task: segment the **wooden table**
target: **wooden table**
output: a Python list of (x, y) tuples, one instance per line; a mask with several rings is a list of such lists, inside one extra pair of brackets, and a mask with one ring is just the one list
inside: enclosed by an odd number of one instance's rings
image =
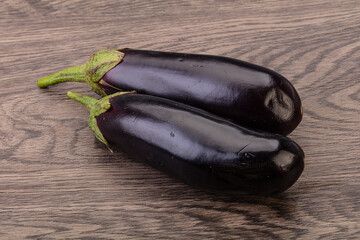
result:
[[(157, 1), (64, 1), (44, 1), (5, 0), (0, 5), (0, 81), (0, 239), (195, 239), (257, 239), (261, 238), (284, 239), (296, 238), (307, 239), (360, 239), (360, 57), (360, 5), (358, 0), (340, 1)], [(67, 83), (40, 90), (36, 85), (36, 80), (69, 66), (83, 64), (92, 52), (98, 49), (120, 47), (221, 55), (240, 59), (271, 68), (287, 77), (294, 85), (302, 98), (304, 109), (303, 121), (290, 137), (301, 145), (307, 156), (306, 168), (298, 182), (283, 194), (266, 198), (233, 198), (208, 194), (181, 183), (139, 162), (131, 160), (120, 153), (112, 154), (95, 138), (87, 126), (88, 112), (83, 106), (66, 98), (66, 91), (71, 90), (95, 96), (85, 84)]]

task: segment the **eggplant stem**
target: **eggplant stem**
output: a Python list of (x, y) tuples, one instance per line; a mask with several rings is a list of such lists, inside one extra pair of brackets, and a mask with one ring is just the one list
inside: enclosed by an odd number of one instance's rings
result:
[(76, 93), (69, 91), (67, 94), (67, 95), (69, 98), (74, 100), (78, 102), (84, 106), (91, 112), (94, 106), (98, 101), (98, 100), (94, 98), (80, 93)]
[(114, 97), (117, 96), (125, 94), (132, 94), (136, 93), (135, 91), (125, 92), (118, 92), (111, 95), (109, 95), (99, 100), (96, 99), (86, 95), (69, 91), (67, 94), (68, 97), (78, 102), (88, 108), (89, 112), (90, 110), (89, 126), (98, 140), (102, 142), (112, 151), (109, 146), (109, 144), (105, 138), (102, 134), (97, 124), (97, 122), (96, 117), (105, 112), (111, 108), (111, 105), (109, 100)]
[(58, 83), (67, 82), (86, 82), (85, 77), (85, 70), (86, 64), (78, 66), (70, 67), (55, 73), (47, 77), (40, 79), (39, 79), (37, 83), (40, 88), (44, 88)]
[(124, 53), (116, 49), (102, 49), (104, 50), (99, 50), (93, 53), (87, 63), (83, 65), (68, 68), (41, 79), (39, 79), (37, 83), (40, 88), (45, 88), (49, 86), (64, 82), (82, 82), (86, 83), (97, 93), (102, 96), (106, 96), (106, 93), (99, 87), (97, 83), (101, 80), (104, 75), (122, 61), (125, 55)]

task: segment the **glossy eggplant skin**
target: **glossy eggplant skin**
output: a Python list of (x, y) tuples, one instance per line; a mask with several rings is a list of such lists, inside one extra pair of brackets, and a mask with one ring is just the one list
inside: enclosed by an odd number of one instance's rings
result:
[(126, 91), (135, 90), (139, 93), (162, 97), (196, 107), (210, 112), (238, 123), (249, 127), (283, 135), (291, 133), (302, 120), (302, 110), (301, 101), (297, 92), (290, 82), (285, 78), (277, 73), (266, 68), (235, 59), (217, 56), (176, 53), (126, 49), (121, 49), (120, 51), (125, 54), (122, 62), (106, 73), (97, 85), (108, 95), (121, 89)]
[(137, 159), (141, 160), (191, 185), (206, 191), (223, 194), (248, 195), (270, 195), (284, 191), (292, 185), (300, 176), (304, 168), (304, 154), (301, 148), (294, 142), (288, 138), (283, 136), (250, 130), (232, 123), (217, 116), (196, 108), (163, 98), (139, 94), (126, 94), (109, 99), (112, 108), (96, 117), (97, 125), (112, 149), (122, 151)]

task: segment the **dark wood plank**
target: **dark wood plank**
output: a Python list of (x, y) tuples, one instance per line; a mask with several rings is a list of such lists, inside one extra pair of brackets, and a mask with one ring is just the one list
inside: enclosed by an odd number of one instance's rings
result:
[[(261, 238), (284, 239), (294, 238), (309, 239), (360, 239), (360, 208), (359, 203), (360, 181), (360, 67), (360, 6), (357, 0), (339, 1), (179, 1), (78, 1), (62, 1), (4, 0), (0, 9), (0, 82), (0, 239), (137, 239), (141, 238), (160, 239), (257, 239)], [(300, 126), (289, 136), (302, 146), (307, 156), (306, 169), (297, 183), (285, 193), (267, 198), (244, 198), (236, 199), (204, 193), (172, 179), (160, 172), (118, 153), (112, 154), (96, 140), (87, 125), (88, 112), (82, 106), (66, 99), (65, 92), (72, 90), (89, 94), (89, 89), (85, 85), (69, 83), (45, 89), (37, 89), (36, 80), (68, 66), (82, 64), (95, 49), (128, 47), (157, 50), (215, 54), (238, 58), (271, 68), (288, 77), (298, 90), (304, 104), (304, 119)]]

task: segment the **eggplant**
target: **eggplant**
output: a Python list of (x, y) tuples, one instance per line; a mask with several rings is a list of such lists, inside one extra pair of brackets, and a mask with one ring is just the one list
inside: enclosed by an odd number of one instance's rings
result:
[(205, 191), (220, 194), (262, 196), (283, 192), (296, 182), (304, 168), (304, 152), (295, 142), (284, 136), (251, 130), (235, 124), (222, 118), (197, 108), (170, 100), (154, 96), (121, 92), (113, 94), (98, 100), (82, 94), (68, 92), (68, 97), (81, 103), (90, 110), (90, 116), (89, 125), (96, 137), (111, 149), (117, 151), (122, 151), (133, 157), (149, 164), (186, 183)]
[(166, 98), (202, 109), (246, 126), (277, 134), (287, 135), (293, 131), (302, 120), (302, 109), (300, 97), (295, 89), (287, 79), (279, 74), (266, 68), (235, 59), (217, 56), (128, 49), (118, 50), (101, 50), (94, 53), (86, 64), (66, 69), (42, 79), (38, 80), (38, 87), (44, 87), (64, 81), (87, 82), (94, 91), (103, 96), (120, 91), (128, 91), (135, 90), (139, 93)]

